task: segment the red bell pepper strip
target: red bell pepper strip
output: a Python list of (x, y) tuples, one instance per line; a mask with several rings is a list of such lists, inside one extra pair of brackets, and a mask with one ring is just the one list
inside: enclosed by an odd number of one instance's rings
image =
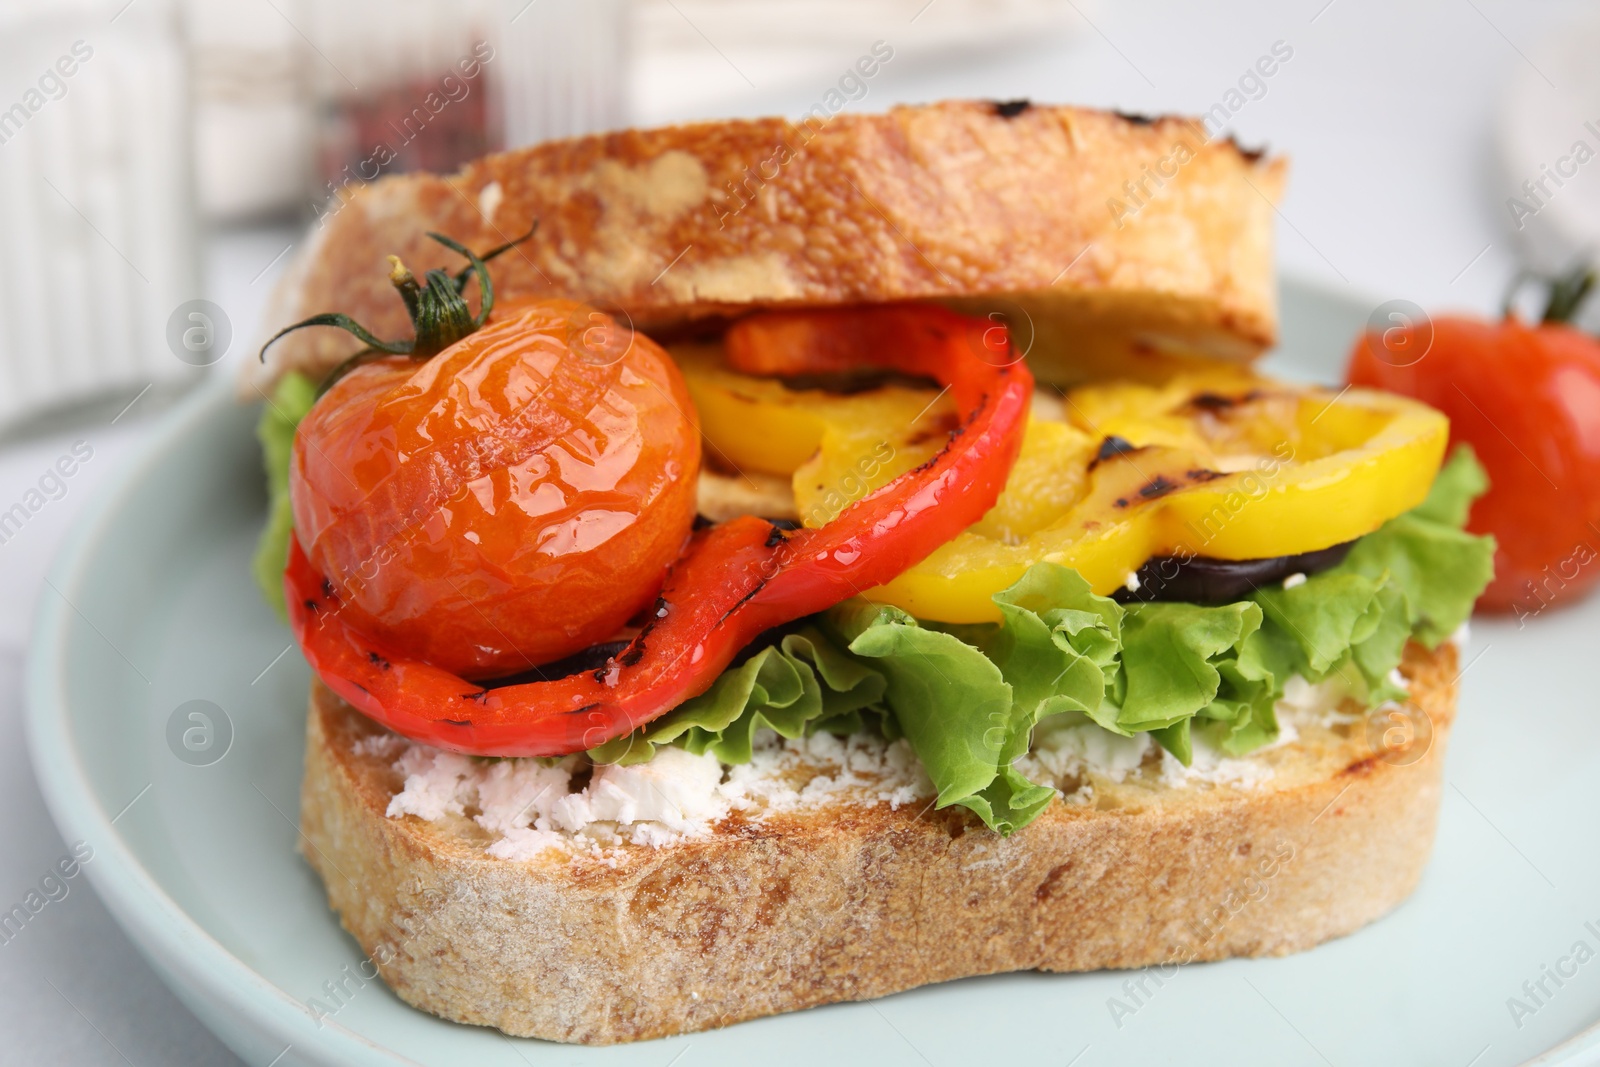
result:
[(854, 309), (764, 313), (730, 327), (726, 345), (732, 365), (774, 374), (880, 366), (931, 377), (948, 387), (962, 421), (940, 454), (858, 501), (823, 527), (786, 532), (759, 518), (746, 516), (696, 532), (666, 579), (652, 619), (628, 646), (592, 672), (489, 689), (415, 659), (400, 658), (345, 622), (334, 586), (313, 568), (296, 540), (291, 542), (285, 585), (292, 629), (312, 668), (328, 687), (357, 709), (404, 736), (449, 750), (484, 756), (556, 756), (584, 750), (628, 733), (709, 688), (740, 650), (767, 629), (820, 611), (894, 577), (983, 516), (994, 505), (1018, 453), (1034, 380), (1000, 328), (932, 305), (889, 305)]

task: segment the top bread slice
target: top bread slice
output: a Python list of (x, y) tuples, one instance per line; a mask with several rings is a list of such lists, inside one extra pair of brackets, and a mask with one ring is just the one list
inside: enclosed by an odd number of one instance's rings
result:
[[(435, 230), (481, 252), (539, 227), (534, 237), (493, 263), (497, 299), (560, 295), (600, 306), (661, 339), (704, 331), (753, 308), (821, 306), (905, 300), (939, 300), (979, 313), (1001, 312), (1042, 378), (1067, 382), (1105, 371), (1132, 376), (1168, 351), (1250, 359), (1274, 341), (1276, 325), (1270, 232), (1285, 166), (1210, 135), (1193, 119), (1139, 117), (1079, 108), (966, 101), (890, 109), (887, 113), (725, 121), (585, 136), (487, 156), (448, 176), (417, 173), (347, 184), (331, 202), (278, 289), (266, 323), (273, 330), (319, 312), (344, 311), (383, 338), (411, 335), (404, 308), (387, 281), (386, 255), (398, 254), (414, 272), (463, 263), (425, 235)], [(276, 344), (249, 384), (264, 388), (289, 368), (317, 376), (360, 347), (342, 331), (300, 330)]]

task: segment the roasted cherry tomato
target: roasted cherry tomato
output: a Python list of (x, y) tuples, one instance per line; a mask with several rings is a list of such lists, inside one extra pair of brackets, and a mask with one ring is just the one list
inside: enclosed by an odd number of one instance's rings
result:
[(1531, 615), (1554, 603), (1583, 594), (1600, 576), (1600, 341), (1558, 322), (1577, 304), (1559, 282), (1543, 323), (1531, 326), (1509, 314), (1499, 322), (1452, 316), (1432, 320), (1431, 346), (1425, 344), (1427, 324), (1401, 325), (1385, 333), (1368, 333), (1358, 340), (1351, 354), (1349, 381), (1416, 397), (1449, 415), (1451, 442), (1468, 441), (1490, 476), (1490, 490), (1474, 503), (1467, 528), (1496, 537), (1495, 577), (1478, 602), (1480, 608)]
[(657, 345), (578, 304), (551, 299), (501, 311), (487, 324), (423, 363), (401, 354), (363, 363), (333, 384), (299, 427), (290, 471), (296, 536), (311, 563), (327, 580), (348, 622), (394, 651), (473, 679), (520, 672), (614, 637), (627, 620), (653, 601), (693, 524), (700, 441), (691, 403), (675, 365)]

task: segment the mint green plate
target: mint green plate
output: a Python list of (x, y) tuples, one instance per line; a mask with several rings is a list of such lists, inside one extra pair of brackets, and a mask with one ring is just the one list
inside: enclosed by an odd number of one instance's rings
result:
[[(1599, 1050), (1600, 969), (1600, 848), (1593, 828), (1600, 801), (1600, 701), (1593, 679), (1600, 599), (1518, 625), (1500, 620), (1475, 623), (1435, 854), (1418, 893), (1393, 914), (1359, 933), (1295, 957), (1190, 966), (1135, 1001), (1125, 990), (1126, 974), (1006, 975), (948, 983), (871, 1002), (824, 1007), (702, 1034), (602, 1050), (509, 1039), (494, 1031), (448, 1023), (406, 1007), (380, 983), (349, 979), (363, 956), (326, 907), (320, 884), (294, 850), (307, 669), (253, 589), (246, 566), (264, 505), (252, 420), (220, 379), (174, 412), (122, 486), (99, 501), (56, 564), (38, 616), (29, 680), (30, 751), (47, 800), (65, 838), (93, 845), (86, 871), (112, 912), (183, 1001), (251, 1065), (640, 1064), (873, 1062), (935, 1065), (1136, 1063), (1411, 1064), (1483, 1067), (1521, 1063), (1560, 1043), (1538, 1063), (1587, 1063)], [(1284, 375), (1331, 380), (1375, 303), (1285, 284), (1283, 347), (1268, 366)], [(214, 703), (212, 733), (179, 708), (195, 700)], [(311, 1000), (339, 1009), (329, 1018), (312, 1014)]]

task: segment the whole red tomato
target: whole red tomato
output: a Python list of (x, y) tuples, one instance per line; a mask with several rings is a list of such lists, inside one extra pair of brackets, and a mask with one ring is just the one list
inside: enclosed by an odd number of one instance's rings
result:
[(1418, 359), (1418, 335), (1369, 332), (1358, 340), (1351, 354), (1349, 382), (1412, 396), (1443, 411), (1451, 419), (1451, 442), (1468, 441), (1489, 474), (1491, 489), (1471, 508), (1469, 530), (1496, 536), (1495, 577), (1477, 604), (1480, 608), (1529, 616), (1552, 604), (1578, 597), (1600, 578), (1600, 341), (1567, 326), (1553, 323), (1531, 326), (1510, 315), (1498, 322), (1462, 317), (1433, 319), (1431, 344)]
[(338, 380), (311, 410), (296, 432), (290, 486), (296, 534), (307, 556), (327, 578), (349, 622), (398, 651), (472, 679), (516, 673), (606, 640), (653, 599), (693, 524), (700, 441), (686, 389), (673, 361), (656, 344), (571, 301), (543, 301), (498, 312), (489, 323), (422, 363), (402, 355), (367, 362)]

